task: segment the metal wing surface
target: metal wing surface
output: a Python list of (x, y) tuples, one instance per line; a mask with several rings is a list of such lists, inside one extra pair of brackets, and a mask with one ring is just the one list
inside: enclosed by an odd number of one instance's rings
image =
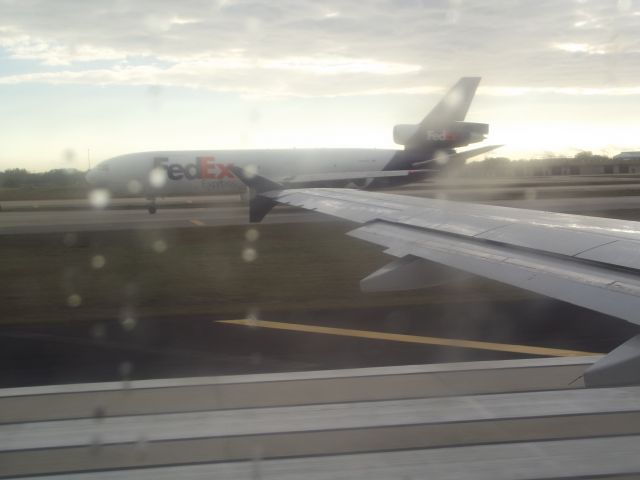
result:
[(363, 280), (363, 287), (369, 290), (380, 289), (419, 288), (429, 276), (429, 266), (425, 260), (496, 280), (640, 324), (640, 222), (636, 222), (413, 197), (345, 189), (290, 189), (269, 191), (259, 194), (264, 199), (319, 212), (363, 224), (348, 234), (385, 247), (385, 252), (400, 259)]

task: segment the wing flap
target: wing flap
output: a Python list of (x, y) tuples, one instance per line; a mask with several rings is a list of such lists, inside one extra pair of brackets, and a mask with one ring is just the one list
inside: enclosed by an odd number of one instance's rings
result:
[(541, 250), (557, 254), (573, 256), (585, 251), (616, 241), (609, 236), (590, 232), (575, 231), (570, 229), (547, 227), (543, 225), (529, 224), (511, 224), (478, 234), (478, 238), (525, 248)]
[(399, 257), (410, 255), (515, 286), (640, 324), (638, 309), (640, 298), (640, 279), (635, 275), (612, 270), (603, 265), (583, 263), (571, 257), (558, 257), (516, 249), (505, 245), (481, 244), (470, 240), (432, 232), (413, 229), (405, 226), (377, 221), (351, 231), (349, 235), (387, 248), (386, 253)]
[(640, 246), (637, 242), (626, 240), (617, 240), (583, 252), (577, 255), (578, 258), (615, 265), (626, 268), (632, 268), (640, 270)]

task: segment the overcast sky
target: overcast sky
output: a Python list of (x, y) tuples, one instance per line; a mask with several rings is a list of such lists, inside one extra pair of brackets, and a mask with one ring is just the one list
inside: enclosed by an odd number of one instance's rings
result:
[(640, 147), (640, 0), (569, 0), (448, 0), (345, 1), (205, 0), (0, 0), (0, 169), (20, 167), (36, 170), (67, 166), (85, 168), (88, 148), (94, 162), (115, 155), (139, 150), (348, 146), (394, 148), (391, 133), (393, 124), (418, 122), (457, 78), (470, 74), (484, 77), (467, 119), (491, 124), (490, 141), (506, 144), (498, 153), (512, 158), (574, 153), (583, 149), (610, 154)]

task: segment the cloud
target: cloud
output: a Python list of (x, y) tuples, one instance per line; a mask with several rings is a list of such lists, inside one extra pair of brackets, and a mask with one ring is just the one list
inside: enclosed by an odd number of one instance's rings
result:
[(558, 43), (553, 45), (553, 47), (559, 50), (571, 53), (585, 53), (591, 55), (603, 55), (607, 53), (607, 47), (600, 45), (590, 45), (586, 43)]
[[(162, 0), (25, 1), (0, 1), (0, 46), (9, 58), (27, 60), (48, 68), (20, 74), (0, 76), (0, 84), (34, 83), (59, 83), (180, 86), (249, 94), (317, 96), (430, 91), (436, 86), (447, 85), (460, 75), (482, 75), (489, 95), (542, 91), (569, 94), (636, 94), (640, 68), (640, 34), (636, 26), (638, 10), (631, 0), (610, 3), (592, 0), (570, 1), (481, 0), (477, 1), (376, 0), (364, 3), (353, 0), (302, 1), (234, 0), (221, 1), (189, 0), (178, 2)], [(95, 61), (107, 62), (98, 69), (88, 64)]]
[(35, 38), (25, 34), (5, 34), (10, 29), (5, 29), (5, 33), (0, 29), (0, 46), (7, 50), (12, 58), (24, 60), (37, 60), (46, 65), (69, 65), (75, 62), (85, 62), (99, 60), (122, 60), (128, 58), (126, 53), (103, 47), (96, 47), (89, 44), (73, 45), (67, 45), (52, 43), (40, 38)]
[[(321, 59), (287, 58), (277, 60), (251, 61), (240, 58), (220, 58), (218, 59), (194, 60), (171, 64), (167, 67), (156, 65), (118, 65), (111, 68), (102, 68), (54, 71), (22, 74), (0, 77), (0, 85), (12, 85), (24, 83), (67, 84), (154, 86), (167, 86), (197, 88), (222, 92), (231, 92), (251, 96), (329, 96), (353, 94), (390, 93), (404, 93), (401, 86), (394, 89), (393, 77), (420, 72), (420, 66), (378, 62), (365, 59)], [(435, 88), (427, 88), (421, 90), (430, 91)]]

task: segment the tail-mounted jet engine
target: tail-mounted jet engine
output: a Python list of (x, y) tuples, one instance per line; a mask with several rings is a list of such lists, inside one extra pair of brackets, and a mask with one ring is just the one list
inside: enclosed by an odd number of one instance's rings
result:
[(470, 144), (480, 142), (484, 140), (488, 134), (489, 124), (465, 122), (453, 122), (447, 125), (439, 127), (416, 124), (403, 124), (395, 125), (393, 129), (393, 136), (395, 143), (405, 146), (406, 149), (418, 149), (427, 145), (432, 149), (443, 150), (466, 146)]

